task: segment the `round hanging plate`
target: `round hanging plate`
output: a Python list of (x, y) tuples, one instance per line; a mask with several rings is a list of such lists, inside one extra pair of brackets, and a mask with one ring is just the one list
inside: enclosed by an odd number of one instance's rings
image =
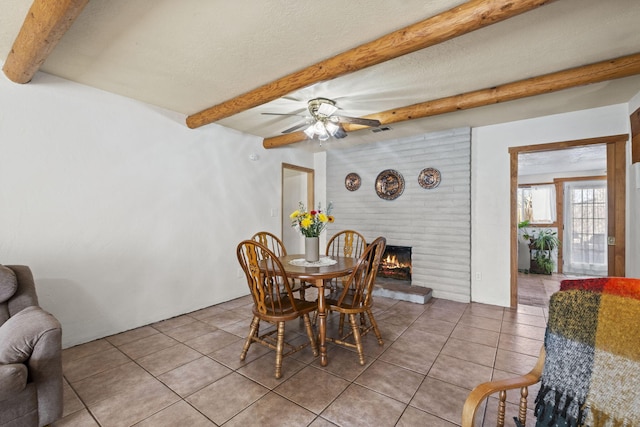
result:
[(347, 190), (351, 191), (355, 191), (359, 189), (361, 185), (361, 179), (359, 175), (355, 173), (349, 173), (345, 178), (345, 186)]
[(441, 178), (441, 174), (439, 170), (432, 168), (426, 168), (421, 171), (418, 178), (418, 182), (423, 188), (428, 189), (432, 189), (436, 187), (440, 184)]
[(398, 172), (391, 169), (382, 171), (377, 177), (375, 183), (376, 194), (381, 198), (388, 200), (393, 200), (399, 197), (404, 191), (405, 184), (403, 176)]

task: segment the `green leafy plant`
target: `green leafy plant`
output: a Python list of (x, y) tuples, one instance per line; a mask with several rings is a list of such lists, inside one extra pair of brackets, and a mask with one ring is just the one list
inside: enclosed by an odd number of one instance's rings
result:
[(530, 240), (530, 248), (536, 251), (532, 259), (535, 263), (535, 269), (532, 264), (531, 272), (540, 272), (544, 274), (551, 274), (553, 271), (555, 266), (555, 262), (552, 257), (553, 251), (560, 246), (560, 242), (557, 236), (557, 232), (552, 231), (547, 229), (538, 231), (537, 235), (531, 235)]
[(545, 274), (552, 274), (555, 264), (554, 259), (549, 258), (540, 251), (538, 251), (534, 257), (533, 262), (534, 260), (536, 268), (534, 269), (532, 265), (532, 271), (541, 272)]

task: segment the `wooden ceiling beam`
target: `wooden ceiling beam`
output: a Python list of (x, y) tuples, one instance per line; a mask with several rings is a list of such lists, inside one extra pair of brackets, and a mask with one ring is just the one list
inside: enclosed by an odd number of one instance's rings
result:
[(186, 123), (189, 128), (200, 127), (274, 100), (294, 91), (321, 81), (325, 81), (387, 61), (409, 53), (417, 51), (504, 20), (551, 2), (552, 0), (471, 0), (459, 6), (437, 15), (389, 34), (269, 83), (236, 97), (186, 117)]
[(23, 84), (29, 82), (83, 9), (89, 0), (34, 0), (3, 67), (4, 74), (13, 82)]
[[(488, 88), (425, 102), (364, 116), (369, 119), (377, 119), (384, 125), (458, 111), (554, 92), (561, 90), (640, 74), (640, 53), (578, 67)], [(273, 148), (302, 141), (307, 138), (303, 131), (264, 139), (263, 144), (264, 148)], [(344, 128), (348, 132), (366, 128), (362, 126), (345, 124)]]

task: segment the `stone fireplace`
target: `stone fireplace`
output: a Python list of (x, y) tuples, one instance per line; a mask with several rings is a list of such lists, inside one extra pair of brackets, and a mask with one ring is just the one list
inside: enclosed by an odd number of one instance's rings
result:
[(432, 289), (428, 287), (416, 286), (412, 286), (412, 248), (408, 246), (387, 245), (379, 266), (374, 287), (373, 295), (381, 296), (408, 301), (424, 304), (431, 298)]

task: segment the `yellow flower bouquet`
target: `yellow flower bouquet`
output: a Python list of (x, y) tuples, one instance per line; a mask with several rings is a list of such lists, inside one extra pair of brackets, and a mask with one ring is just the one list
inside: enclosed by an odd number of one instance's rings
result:
[(332, 208), (332, 203), (330, 202), (326, 210), (326, 212), (321, 209), (321, 204), (318, 204), (318, 209), (316, 210), (307, 211), (303, 203), (299, 201), (299, 209), (290, 214), (290, 218), (292, 222), (292, 227), (297, 227), (305, 237), (319, 237), (320, 233), (324, 230), (327, 224), (334, 222), (334, 218), (331, 214)]

